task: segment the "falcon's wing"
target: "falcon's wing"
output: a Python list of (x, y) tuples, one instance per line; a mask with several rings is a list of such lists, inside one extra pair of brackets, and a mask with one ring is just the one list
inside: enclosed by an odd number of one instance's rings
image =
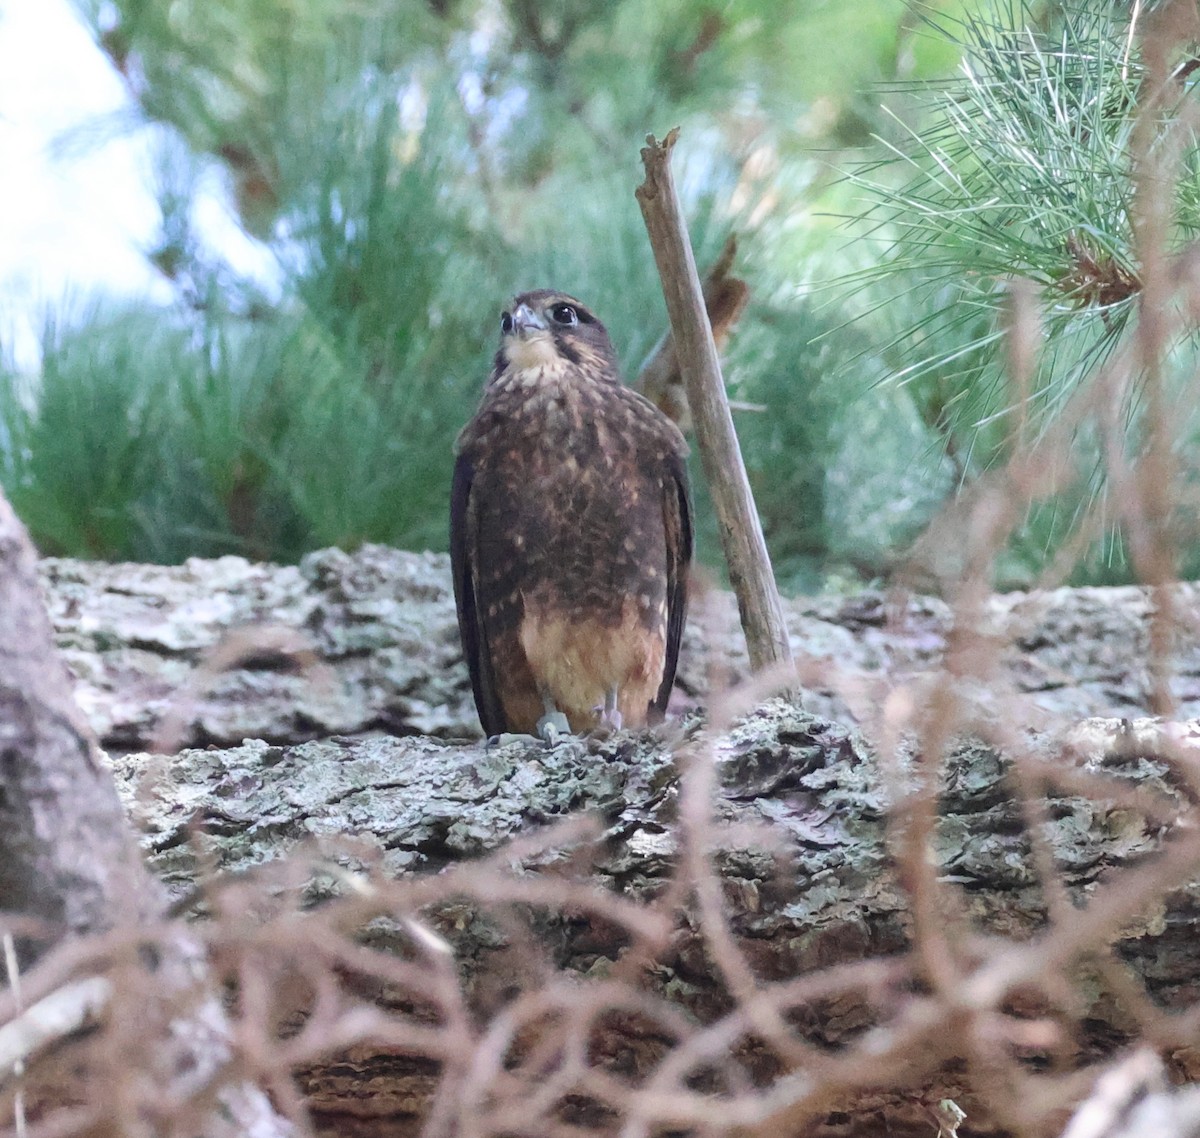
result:
[(497, 693), (486, 631), (480, 622), (477, 604), (476, 582), (478, 578), (478, 522), (472, 495), (474, 469), (468, 453), (461, 453), (456, 460), (452, 485), (450, 519), (450, 547), (453, 581), (463, 652), (470, 672), (475, 702), (484, 733), (489, 737), (504, 732), (505, 724)]
[(665, 663), (662, 683), (651, 706), (660, 716), (665, 713), (674, 682), (687, 605), (687, 578), (693, 550), (693, 532), (686, 463), (684, 456), (674, 452), (669, 460), (663, 488), (664, 527), (667, 550), (667, 601), (668, 615)]

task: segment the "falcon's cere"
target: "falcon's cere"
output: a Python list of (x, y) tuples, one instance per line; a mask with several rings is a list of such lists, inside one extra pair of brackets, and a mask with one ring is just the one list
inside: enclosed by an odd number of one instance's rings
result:
[(580, 732), (599, 727), (639, 726), (663, 714), (672, 688), (686, 606), (686, 579), (693, 545), (685, 459), (688, 448), (678, 428), (651, 403), (622, 384), (607, 330), (579, 300), (553, 290), (539, 290), (518, 295), (501, 317), (501, 343), (480, 407), (459, 436), (451, 506), (451, 551), (460, 633), (485, 734)]

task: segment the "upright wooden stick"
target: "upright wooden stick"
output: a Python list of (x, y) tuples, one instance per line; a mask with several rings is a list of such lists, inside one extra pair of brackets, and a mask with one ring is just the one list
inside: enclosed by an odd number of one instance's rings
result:
[(752, 670), (790, 664), (792, 659), (779, 596), (728, 404), (716, 348), (706, 312), (700, 281), (670, 167), (670, 155), (679, 134), (675, 127), (660, 144), (651, 134), (641, 154), (647, 177), (636, 193), (659, 271), (674, 342), (686, 387), (702, 464), (718, 519), (722, 543), (747, 645)]

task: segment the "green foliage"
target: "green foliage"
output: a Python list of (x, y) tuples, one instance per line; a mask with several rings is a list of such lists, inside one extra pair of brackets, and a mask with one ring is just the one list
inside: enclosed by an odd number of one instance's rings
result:
[[(808, 589), (842, 568), (881, 574), (945, 496), (1006, 454), (1013, 428), (996, 316), (1010, 275), (1033, 277), (1048, 295), (1047, 347), (1025, 414), (1035, 426), (1050, 421), (1087, 367), (1110, 346), (1130, 307), (1130, 107), (1141, 74), (1119, 14), (1018, 6), (1014, 0), (941, 0), (918, 9), (902, 0), (794, 4), (779, 0), (614, 0), (613, 4), (463, 0), (224, 0), (211, 4), (80, 0), (146, 119), (161, 127), (160, 237), (148, 255), (179, 296), (172, 311), (103, 307), (49, 321), (41, 376), (0, 375), (0, 478), (46, 551), (167, 561), (228, 551), (288, 560), (315, 546), (373, 541), (442, 549), (453, 436), (471, 412), (494, 349), (497, 311), (514, 291), (551, 284), (582, 296), (603, 316), (630, 378), (666, 328), (660, 289), (634, 196), (643, 134), (684, 126), (676, 166), (702, 267), (736, 230), (753, 299), (729, 347), (727, 372), (734, 397), (766, 410), (738, 412), (738, 425), (769, 542), (785, 583)], [(195, 200), (216, 170), (226, 177), (238, 219), (280, 266), (278, 288), (240, 276), (196, 231)], [(1031, 517), (1006, 571), (1028, 577), (1053, 554), (1088, 500), (1087, 478), (1077, 498)], [(1193, 177), (1178, 199), (1181, 238), (1198, 217)], [(831, 216), (867, 210), (871, 218), (849, 244)], [(848, 146), (871, 145), (852, 181), (836, 179)], [(716, 562), (712, 520), (701, 517), (704, 557)], [(891, 88), (886, 119), (877, 107), (879, 82)], [(840, 278), (838, 287), (812, 292), (816, 277)], [(963, 56), (964, 70), (930, 87)]]
[[(922, 85), (915, 126), (896, 118), (887, 156), (862, 165), (853, 177), (875, 200), (868, 231), (886, 248), (878, 260), (846, 279), (881, 335), (866, 351), (883, 359), (964, 484), (1009, 455), (1018, 419), (1035, 435), (1054, 421), (1082, 381), (1106, 358), (1128, 327), (1142, 288), (1134, 236), (1137, 102), (1146, 74), (1127, 6), (1035, 3), (1011, 0), (997, 9), (937, 25), (964, 53), (959, 77)], [(1081, 438), (1073, 485), (1032, 512), (1011, 548), (1001, 575), (1011, 583), (1029, 582), (1080, 525), (1091, 526), (1074, 579), (1082, 581), (1125, 580), (1130, 571), (1115, 519), (1104, 501), (1105, 472), (1095, 447)], [(1171, 245), (1176, 249), (1197, 236), (1197, 147), (1185, 123), (1192, 99), (1190, 69), (1185, 69), (1153, 125), (1152, 148), (1164, 154), (1180, 148), (1181, 173), (1168, 206)], [(1042, 347), (1033, 381), (1020, 406), (1006, 372), (1002, 342), (1008, 280), (1031, 280), (1039, 288)], [(1137, 398), (1122, 412), (1136, 437)]]
[(47, 322), (43, 368), (35, 402), (21, 388), (19, 376), (5, 375), (0, 401), (11, 445), (5, 457), (6, 485), (15, 507), (47, 552), (69, 552), (104, 558), (137, 546), (140, 536), (153, 527), (159, 489), (153, 457), (164, 425), (163, 398), (183, 352), (179, 334), (143, 313), (95, 314), (83, 323), (97, 331), (78, 332)]
[(748, 314), (745, 327), (734, 343), (727, 369), (733, 393), (753, 409), (737, 412), (736, 422), (759, 512), (780, 581), (811, 585), (819, 579), (819, 565), (829, 546), (825, 512), (826, 472), (833, 456), (831, 425), (835, 420), (837, 401), (828, 378), (829, 361), (834, 354), (832, 343), (815, 339), (822, 329), (809, 307), (793, 308), (759, 302)]
[[(550, 284), (581, 294), (604, 316), (630, 378), (666, 327), (661, 294), (632, 189), (641, 176), (636, 151), (644, 132), (684, 124), (679, 171), (700, 263), (710, 260), (733, 226), (771, 241), (798, 199), (779, 197), (752, 166), (768, 151), (791, 155), (778, 170), (800, 194), (811, 184), (811, 159), (796, 160), (795, 111), (820, 98), (825, 140), (862, 128), (861, 86), (893, 71), (909, 31), (902, 0), (856, 0), (861, 39), (820, 54), (824, 72), (797, 65), (832, 19), (827, 7), (749, 0), (715, 6), (701, 0), (622, 0), (614, 4), (426, 2), (235, 0), (200, 6), (82, 0), (80, 6), (147, 120), (164, 126), (159, 163), (160, 237), (147, 256), (179, 294), (175, 311), (104, 306), (49, 319), (40, 377), (6, 374), (0, 387), (0, 476), (45, 551), (157, 560), (227, 552), (290, 559), (315, 546), (377, 540), (442, 548), (453, 436), (470, 413), (494, 349), (496, 312), (515, 290)], [(735, 361), (736, 386), (780, 411), (752, 464), (780, 556), (816, 556), (821, 548), (822, 485), (837, 402), (789, 394), (792, 355), (804, 352), (808, 325), (782, 300), (759, 304), (743, 324)], [(215, 167), (225, 172), (239, 220), (276, 258), (282, 284), (277, 291), (240, 276), (196, 232), (195, 200)], [(762, 259), (755, 293), (783, 298), (792, 264)]]
[[(1130, 140), (1140, 63), (1130, 52), (1128, 21), (1102, 5), (1061, 10), (1042, 30), (1031, 7), (1014, 3), (1002, 19), (969, 17), (950, 32), (960, 37), (965, 59), (960, 78), (935, 84), (920, 131), (909, 129), (889, 159), (859, 171), (883, 201), (875, 213), (880, 231), (892, 244), (887, 256), (860, 276), (871, 288), (901, 295), (905, 312), (893, 317), (896, 333), (886, 350), (928, 423), (986, 464), (1003, 444), (1002, 418), (1011, 403), (994, 348), (1006, 280), (1016, 276), (1036, 281), (1047, 297), (1047, 330), (1055, 344), (1059, 335), (1073, 339), (1070, 351), (1056, 351), (1041, 370), (1032, 408), (1048, 421), (1076, 381), (1121, 331), (1136, 293), (1137, 268), (1132, 254)], [(893, 185), (897, 165), (912, 172), (908, 181)]]

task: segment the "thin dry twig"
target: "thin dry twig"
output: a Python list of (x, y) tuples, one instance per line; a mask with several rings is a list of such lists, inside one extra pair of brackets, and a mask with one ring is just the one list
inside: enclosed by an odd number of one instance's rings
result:
[(70, 983), (26, 1008), (15, 1018), (0, 1026), (0, 1084), (11, 1075), (20, 1076), (20, 1068), (43, 1048), (61, 1040), (99, 1017), (112, 998), (114, 985), (105, 977), (92, 976)]

